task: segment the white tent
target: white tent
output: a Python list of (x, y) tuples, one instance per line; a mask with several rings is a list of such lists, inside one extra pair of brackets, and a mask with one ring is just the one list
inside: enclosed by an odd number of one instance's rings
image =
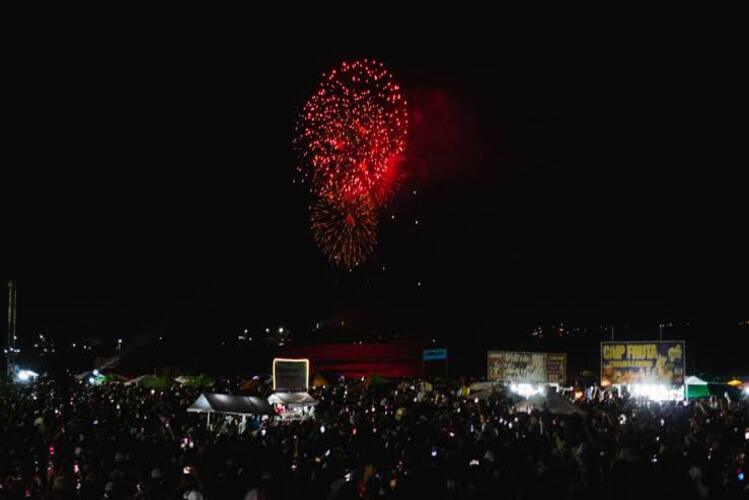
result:
[(688, 377), (685, 380), (685, 385), (708, 385), (708, 382), (705, 381), (696, 376), (693, 375)]
[(216, 413), (241, 416), (244, 422), (245, 417), (249, 415), (274, 415), (273, 409), (264, 399), (256, 397), (209, 393), (202, 393), (194, 403), (187, 410), (188, 412), (201, 413), (207, 413), (207, 422), (210, 427), (210, 414)]
[(91, 377), (98, 377), (102, 374), (97, 370), (89, 370), (91, 371), (86, 371), (79, 374), (75, 375), (75, 378), (80, 381), (84, 380), (88, 380)]
[(268, 402), (273, 405), (282, 405), (289, 408), (300, 408), (318, 405), (319, 401), (315, 399), (307, 392), (278, 392), (270, 395), (268, 398)]
[(140, 385), (141, 382), (150, 376), (149, 374), (146, 374), (142, 375), (126, 381), (124, 385), (128, 386), (135, 385)]
[(549, 392), (545, 396), (539, 395), (535, 395), (516, 404), (514, 408), (516, 412), (528, 413), (534, 410), (542, 411), (546, 409), (551, 413), (555, 415), (572, 415), (576, 414), (585, 416), (586, 412), (563, 396), (553, 392)]
[(269, 404), (261, 398), (249, 396), (239, 396), (223, 394), (209, 393), (202, 393), (194, 403), (186, 411), (191, 412), (205, 413), (209, 412), (240, 415), (270, 415), (274, 414)]
[(482, 400), (487, 400), (492, 398), (496, 398), (506, 395), (506, 391), (500, 387), (496, 386), (492, 387), (489, 387), (479, 391), (474, 394), (473, 393), (468, 397), (470, 398)]
[(483, 391), (491, 388), (500, 384), (495, 381), (484, 381), (482, 382), (476, 382), (470, 385), (469, 389), (470, 389), (471, 393)]

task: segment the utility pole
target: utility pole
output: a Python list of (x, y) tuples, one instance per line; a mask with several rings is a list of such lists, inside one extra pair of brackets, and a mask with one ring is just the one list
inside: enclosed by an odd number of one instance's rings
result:
[(7, 347), (5, 351), (7, 363), (7, 374), (9, 378), (12, 377), (15, 371), (15, 358), (18, 352), (17, 345), (16, 325), (17, 303), (17, 294), (15, 281), (9, 280), (7, 284), (8, 294), (8, 323), (7, 332), (8, 338)]

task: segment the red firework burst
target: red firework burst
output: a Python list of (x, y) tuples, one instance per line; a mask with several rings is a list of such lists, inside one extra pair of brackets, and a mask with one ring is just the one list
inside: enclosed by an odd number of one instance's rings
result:
[(324, 75), (318, 89), (303, 106), (296, 128), (295, 144), (302, 160), (299, 169), (304, 179), (310, 182), (313, 193), (322, 197), (334, 197), (349, 201), (363, 197), (380, 199), (389, 179), (405, 151), (408, 126), (408, 109), (406, 99), (392, 75), (381, 62), (366, 59), (350, 63), (346, 63)]

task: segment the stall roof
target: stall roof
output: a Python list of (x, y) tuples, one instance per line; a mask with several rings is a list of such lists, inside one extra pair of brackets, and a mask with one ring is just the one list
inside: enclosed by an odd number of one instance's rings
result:
[(515, 411), (520, 412), (528, 412), (534, 410), (542, 410), (546, 409), (551, 413), (557, 415), (572, 415), (576, 414), (584, 416), (586, 412), (563, 396), (550, 392), (545, 395), (535, 395), (515, 405)]
[(686, 378), (685, 383), (687, 385), (708, 385), (708, 382), (696, 376), (693, 375)]
[(130, 379), (124, 383), (126, 386), (135, 385), (139, 385), (145, 380), (149, 378), (150, 376), (149, 374), (146, 374)]
[(499, 386), (493, 386), (479, 391), (468, 396), (469, 399), (473, 399), (486, 400), (494, 398), (506, 397), (510, 399), (514, 399), (518, 400), (522, 398), (515, 393), (511, 393)]
[(187, 410), (189, 412), (198, 412), (202, 413), (209, 412), (243, 415), (273, 415), (274, 411), (265, 399), (248, 396), (239, 396), (223, 394), (209, 393), (203, 393), (198, 398)]
[(318, 404), (318, 400), (314, 399), (308, 392), (277, 392), (268, 397), (268, 402), (271, 404), (281, 404), (285, 406), (292, 407), (314, 406)]
[(484, 391), (488, 389), (491, 389), (495, 387), (501, 385), (495, 381), (482, 381), (480, 382), (476, 382), (470, 385), (469, 389), (470, 389), (471, 393)]

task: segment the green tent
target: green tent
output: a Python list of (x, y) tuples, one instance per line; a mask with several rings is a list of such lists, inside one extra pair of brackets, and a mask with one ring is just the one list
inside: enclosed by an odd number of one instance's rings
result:
[(138, 385), (146, 388), (153, 389), (165, 389), (171, 385), (171, 381), (165, 377), (149, 376), (142, 379)]
[(725, 383), (709, 382), (702, 378), (699, 378), (695, 376), (690, 376), (685, 380), (687, 399), (698, 399), (712, 396), (723, 397), (727, 392), (729, 397), (736, 398), (740, 396), (741, 392), (739, 389), (732, 387)]
[(115, 383), (121, 383), (126, 381), (127, 379), (119, 375), (115, 374), (106, 374), (108, 375), (103, 375), (102, 383), (106, 384)]
[(215, 384), (215, 380), (212, 378), (204, 374), (200, 374), (190, 379), (185, 385), (189, 386), (198, 387), (210, 387)]
[(703, 385), (687, 385), (687, 399), (697, 399), (711, 396), (710, 387), (707, 383)]
[(707, 381), (696, 376), (690, 376), (685, 379), (686, 391), (686, 395), (687, 399), (696, 399), (710, 396), (709, 385)]
[(174, 381), (182, 385), (189, 387), (199, 387), (204, 388), (213, 386), (215, 383), (214, 379), (204, 374), (200, 374), (195, 376), (182, 375), (174, 379)]
[(368, 386), (372, 387), (381, 386), (386, 386), (394, 383), (394, 381), (385, 377), (376, 374), (372, 374), (367, 381)]

